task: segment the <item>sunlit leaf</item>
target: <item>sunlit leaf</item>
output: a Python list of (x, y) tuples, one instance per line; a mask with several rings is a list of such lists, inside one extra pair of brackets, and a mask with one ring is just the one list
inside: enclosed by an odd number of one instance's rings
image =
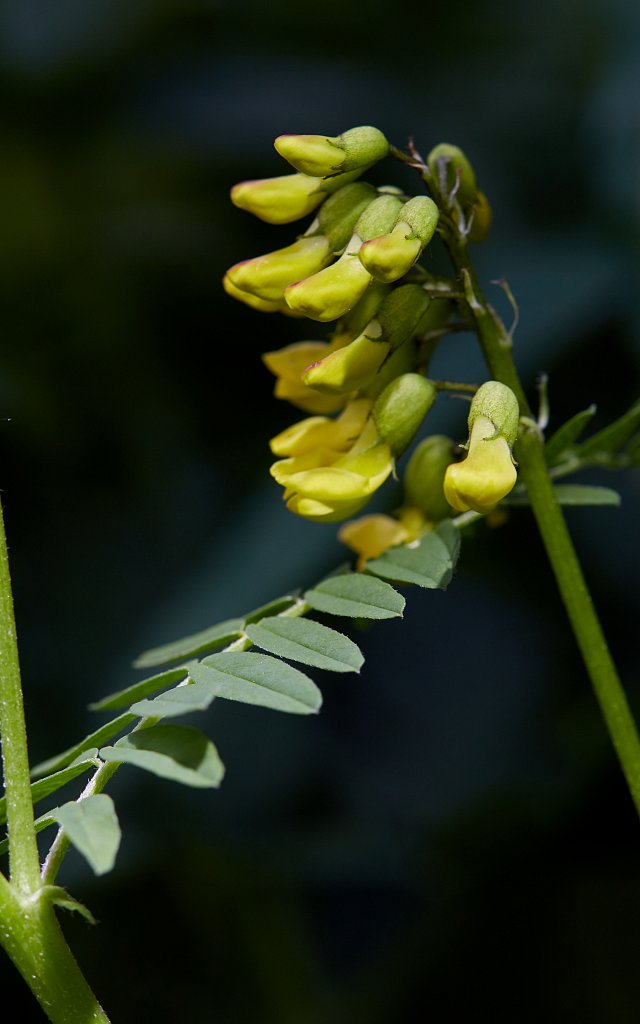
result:
[(197, 729), (170, 724), (162, 724), (130, 733), (115, 744), (101, 749), (100, 756), (108, 762), (133, 764), (163, 778), (170, 779), (196, 788), (214, 788), (219, 786), (224, 774), (224, 768), (214, 744)]
[(272, 617), (264, 619), (258, 624), (248, 626), (245, 631), (252, 642), (264, 650), (283, 658), (330, 671), (339, 672), (359, 671), (364, 661), (363, 656), (356, 644), (344, 635), (317, 622), (300, 618)]
[(61, 825), (70, 841), (86, 859), (96, 875), (101, 875), (110, 871), (113, 866), (120, 842), (121, 833), (113, 802), (107, 794), (96, 794), (75, 802), (70, 802), (50, 812), (53, 818)]
[(130, 705), (134, 701), (139, 700), (169, 687), (185, 678), (188, 674), (188, 668), (182, 668), (172, 669), (137, 682), (122, 690), (107, 696), (99, 701), (90, 705), (90, 709), (96, 711), (111, 710)]
[(91, 733), (81, 741), (60, 754), (37, 765), (31, 770), (31, 776), (36, 777), (55, 772), (70, 765), (73, 761), (90, 748), (97, 747), (120, 732), (135, 720), (135, 716), (129, 713), (125, 713), (106, 723), (98, 729)]
[(447, 545), (435, 531), (426, 535), (414, 545), (393, 547), (379, 557), (366, 562), (365, 567), (367, 571), (382, 577), (400, 582), (411, 583), (427, 589), (444, 588), (450, 580), (452, 572), (452, 562)]
[(252, 652), (240, 652), (208, 656), (200, 665), (192, 666), (191, 676), (195, 681), (214, 684), (216, 691), (216, 696), (289, 713), (308, 714), (316, 712), (322, 704), (322, 697), (316, 685), (305, 675), (297, 669), (269, 656)]
[[(34, 804), (59, 789), (78, 776), (96, 767), (98, 763), (95, 758), (97, 754), (97, 747), (86, 752), (86, 756), (66, 768), (54, 773), (31, 784), (31, 797)], [(6, 797), (1, 797), (0, 802), (0, 825), (6, 821)]]
[(244, 620), (237, 618), (224, 621), (199, 632), (149, 650), (141, 654), (134, 663), (135, 667), (144, 668), (157, 666), (193, 657), (218, 647), (225, 646), (241, 636)]
[(151, 700), (143, 700), (132, 705), (131, 712), (141, 717), (155, 717), (159, 718), (170, 717), (208, 709), (216, 695), (214, 683), (193, 682), (188, 685), (178, 687)]
[(304, 594), (304, 600), (315, 610), (335, 615), (357, 618), (384, 619), (402, 616), (406, 600), (389, 584), (378, 578), (361, 573), (346, 573), (329, 577)]

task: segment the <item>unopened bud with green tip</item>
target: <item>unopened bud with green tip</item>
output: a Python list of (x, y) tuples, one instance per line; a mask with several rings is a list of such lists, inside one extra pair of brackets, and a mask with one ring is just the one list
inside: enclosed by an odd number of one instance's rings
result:
[(402, 200), (395, 194), (387, 192), (381, 194), (366, 208), (357, 221), (354, 231), (364, 243), (365, 242), (389, 231), (397, 221), (399, 214), (403, 207)]
[(270, 302), (281, 302), (286, 287), (293, 282), (316, 272), (326, 265), (332, 255), (329, 240), (323, 236), (301, 237), (290, 246), (238, 263), (228, 270), (226, 280), (231, 287), (226, 286), (229, 293), (234, 294), (234, 289), (252, 294), (260, 299)]
[(330, 176), (338, 173), (367, 168), (385, 157), (389, 151), (389, 144), (382, 132), (372, 126), (364, 126), (351, 129), (335, 137), (330, 137), (319, 135), (282, 135), (276, 139), (274, 145), (278, 153), (282, 156), (297, 170), (305, 174), (322, 177)]
[(511, 449), (517, 440), (520, 413), (517, 399), (513, 391), (507, 386), (495, 380), (484, 382), (475, 394), (471, 403), (468, 419), (468, 425), (471, 432), (478, 417), (485, 417), (493, 423), (496, 436), (504, 438)]
[(452, 515), (452, 509), (445, 497), (443, 488), (445, 475), (448, 468), (454, 461), (454, 441), (443, 435), (432, 435), (419, 443), (409, 460), (403, 478), (405, 506), (419, 508), (428, 520), (436, 522)]
[(302, 378), (305, 385), (324, 394), (337, 395), (345, 395), (362, 388), (376, 375), (389, 353), (390, 347), (382, 338), (382, 331), (378, 322), (373, 320), (362, 334), (345, 346), (329, 354), (306, 369)]
[(427, 163), (436, 186), (442, 195), (449, 196), (455, 193), (455, 197), (460, 205), (464, 206), (475, 201), (477, 190), (476, 176), (472, 166), (464, 153), (458, 146), (442, 143), (433, 148), (427, 159)]
[(410, 444), (436, 399), (437, 393), (435, 386), (427, 379), (417, 373), (406, 373), (392, 381), (377, 398), (373, 406), (372, 415), (379, 435), (390, 447), (394, 456), (399, 457)]
[(329, 179), (299, 173), (264, 179), (249, 180), (236, 184), (231, 190), (231, 200), (237, 207), (247, 211), (269, 224), (288, 224), (300, 219), (315, 210), (328, 196), (357, 178), (361, 172), (357, 170), (351, 172), (337, 175)]
[(425, 246), (431, 240), (438, 222), (439, 212), (435, 203), (429, 197), (416, 197), (403, 205), (399, 212), (397, 220), (391, 231), (380, 235), (364, 243), (359, 253), (361, 262), (377, 280), (388, 283), (398, 280), (406, 274), (420, 256)]
[(396, 349), (411, 337), (416, 332), (430, 305), (430, 299), (422, 287), (418, 285), (408, 284), (395, 288), (387, 295), (378, 312), (377, 318), (382, 328), (384, 340), (388, 342), (392, 350)]
[(512, 489), (516, 482), (517, 476), (511, 452), (512, 447), (517, 437), (519, 420), (519, 409), (517, 400), (511, 389), (497, 381), (490, 381), (483, 384), (474, 397), (468, 419), (470, 434), (467, 456), (464, 460), (448, 467), (445, 477), (444, 491), (447, 501), (458, 512), (472, 510), (482, 513), (490, 512)]

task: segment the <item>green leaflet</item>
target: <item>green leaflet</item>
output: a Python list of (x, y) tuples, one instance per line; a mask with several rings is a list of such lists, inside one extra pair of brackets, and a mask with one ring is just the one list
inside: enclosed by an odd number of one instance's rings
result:
[(427, 589), (445, 588), (450, 580), (454, 566), (446, 542), (435, 531), (426, 535), (414, 546), (400, 546), (391, 548), (379, 557), (366, 562), (365, 567), (368, 572), (399, 582), (412, 583)]
[[(93, 767), (97, 767), (98, 763), (95, 758), (97, 754), (97, 747), (86, 751), (82, 759), (67, 767), (31, 784), (31, 797), (34, 804), (57, 790), (79, 775), (88, 771)], [(6, 823), (6, 797), (1, 797), (0, 802), (0, 824)]]
[(317, 712), (323, 700), (316, 684), (299, 670), (266, 655), (250, 652), (236, 652), (208, 656), (200, 665), (192, 666), (191, 677), (196, 681), (215, 686), (215, 696), (295, 714), (308, 714)]
[(596, 405), (591, 405), (590, 407), (576, 414), (562, 425), (558, 429), (550, 438), (545, 445), (545, 457), (548, 465), (555, 465), (561, 458), (563, 454), (573, 448), (574, 444), (596, 412)]
[[(558, 484), (553, 488), (560, 506), (620, 506), (620, 495), (615, 491), (606, 487), (575, 484)], [(512, 493), (501, 504), (512, 506), (528, 506), (530, 501), (526, 491)]]
[(405, 598), (381, 579), (361, 573), (350, 572), (340, 575), (332, 576), (322, 581), (304, 594), (304, 600), (315, 610), (335, 615), (357, 618), (382, 619), (401, 617), (405, 606)]
[(79, 755), (85, 753), (88, 748), (96, 747), (120, 732), (135, 720), (135, 716), (129, 713), (125, 713), (108, 722), (90, 734), (83, 740), (54, 757), (35, 766), (31, 771), (31, 776), (36, 777), (55, 772), (70, 765)]
[(612, 455), (630, 440), (640, 427), (640, 401), (638, 401), (622, 416), (608, 426), (589, 438), (578, 447), (577, 456), (583, 461), (596, 458), (600, 455)]
[(41, 891), (42, 897), (54, 905), (60, 906), (70, 911), (79, 913), (91, 924), (96, 924), (97, 922), (87, 907), (79, 901), (69, 895), (65, 889), (60, 886), (52, 885), (48, 885), (43, 887)]
[(244, 618), (244, 624), (254, 623), (268, 616), (274, 616), (286, 610), (294, 605), (298, 600), (297, 594), (289, 594), (273, 600), (247, 614)]
[(187, 685), (178, 687), (153, 699), (140, 701), (132, 705), (131, 712), (141, 717), (155, 717), (159, 718), (170, 717), (205, 710), (209, 707), (216, 695), (214, 685), (209, 682), (194, 682)]
[(244, 620), (240, 618), (226, 620), (199, 632), (144, 652), (134, 661), (134, 666), (139, 668), (154, 667), (180, 660), (190, 658), (218, 647), (224, 646), (241, 636)]
[(111, 710), (126, 706), (151, 694), (167, 688), (185, 678), (188, 674), (188, 668), (184, 667), (169, 670), (137, 682), (90, 705), (90, 709), (96, 711)]
[(105, 793), (90, 796), (76, 802), (71, 802), (51, 811), (51, 815), (63, 828), (68, 838), (88, 862), (96, 875), (101, 875), (110, 871), (113, 866), (120, 842), (121, 833), (113, 802)]
[(134, 732), (120, 739), (115, 745), (102, 748), (98, 754), (105, 762), (128, 763), (144, 769), (158, 776), (199, 788), (214, 788), (219, 786), (224, 774), (224, 767), (214, 745), (199, 730), (185, 726), (161, 724)]
[(356, 644), (344, 635), (315, 621), (298, 618), (271, 617), (261, 620), (260, 624), (247, 626), (245, 631), (251, 642), (264, 650), (283, 658), (334, 672), (344, 672), (359, 671), (364, 661), (363, 656)]

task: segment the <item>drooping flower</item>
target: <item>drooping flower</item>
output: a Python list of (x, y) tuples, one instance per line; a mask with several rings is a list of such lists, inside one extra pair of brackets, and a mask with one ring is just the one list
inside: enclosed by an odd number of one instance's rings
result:
[(467, 456), (462, 462), (450, 464), (446, 471), (444, 482), (444, 492), (447, 502), (458, 512), (472, 510), (482, 513), (490, 512), (514, 487), (517, 477), (511, 449), (516, 440), (519, 420), (519, 409), (516, 397), (508, 387), (496, 381), (485, 382), (477, 392), (472, 402), (469, 417), (470, 436)]
[(321, 360), (351, 341), (351, 335), (344, 333), (337, 333), (330, 342), (312, 341), (303, 341), (294, 343), (275, 351), (264, 353), (262, 359), (266, 366), (277, 377), (274, 389), (275, 397), (289, 401), (293, 405), (308, 413), (323, 414), (334, 413), (344, 405), (347, 396), (323, 393), (304, 383), (304, 373), (310, 365)]
[(384, 514), (370, 514), (343, 525), (338, 534), (340, 540), (358, 555), (357, 568), (362, 571), (367, 561), (378, 557), (391, 547), (410, 543), (418, 539), (431, 527), (417, 508), (405, 508), (399, 510), (397, 518)]

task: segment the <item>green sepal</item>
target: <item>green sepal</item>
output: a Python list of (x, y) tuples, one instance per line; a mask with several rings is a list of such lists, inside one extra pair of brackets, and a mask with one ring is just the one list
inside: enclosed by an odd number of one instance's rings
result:
[(91, 925), (95, 925), (97, 922), (90, 910), (82, 903), (68, 894), (64, 887), (53, 885), (46, 885), (40, 891), (41, 898), (56, 906), (59, 906), (67, 910), (78, 913)]

